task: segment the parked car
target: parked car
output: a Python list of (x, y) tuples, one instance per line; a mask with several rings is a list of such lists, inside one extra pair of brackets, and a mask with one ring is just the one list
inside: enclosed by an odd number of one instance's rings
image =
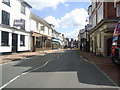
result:
[(114, 30), (113, 37), (112, 45), (111, 52), (111, 56), (113, 63), (118, 64), (120, 64), (120, 21), (119, 21), (116, 26)]

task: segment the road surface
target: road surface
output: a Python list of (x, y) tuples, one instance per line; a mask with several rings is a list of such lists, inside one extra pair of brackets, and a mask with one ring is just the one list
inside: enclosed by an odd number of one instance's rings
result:
[[(0, 66), (2, 68), (2, 72), (0, 72), (2, 75), (2, 84), (0, 89), (5, 88), (116, 88), (116, 87), (115, 83), (111, 80), (103, 73), (92, 63), (83, 58), (82, 57), (77, 50), (64, 50), (56, 53), (47, 54), (45, 55), (35, 56), (31, 58), (28, 58), (24, 60), (15, 61), (13, 62), (1, 65)], [(118, 89), (114, 89), (112, 90), (116, 90)]]

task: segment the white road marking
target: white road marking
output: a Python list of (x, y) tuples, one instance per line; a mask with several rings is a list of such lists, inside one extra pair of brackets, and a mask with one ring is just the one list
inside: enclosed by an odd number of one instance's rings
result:
[(11, 80), (7, 83), (5, 84), (1, 87), (0, 86), (0, 90), (1, 90), (8, 85), (14, 81), (21, 76), (19, 75), (17, 76)]
[(22, 76), (27, 74), (31, 72), (44, 67), (51, 61), (53, 61), (51, 59), (49, 60), (43, 65), (34, 69), (27, 72), (25, 72), (17, 76), (11, 80), (7, 83), (5, 84), (1, 87), (0, 86), (0, 90), (4, 88), (10, 84), (10, 83), (14, 82), (14, 81)]

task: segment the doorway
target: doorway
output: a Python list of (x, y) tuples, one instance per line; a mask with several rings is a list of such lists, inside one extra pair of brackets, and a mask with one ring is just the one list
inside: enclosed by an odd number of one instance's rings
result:
[(17, 51), (18, 47), (17, 49), (18, 43), (18, 35), (13, 33), (12, 34), (12, 51), (13, 53), (17, 52)]
[(109, 38), (107, 41), (107, 56), (110, 56), (111, 52), (112, 40), (112, 38)]

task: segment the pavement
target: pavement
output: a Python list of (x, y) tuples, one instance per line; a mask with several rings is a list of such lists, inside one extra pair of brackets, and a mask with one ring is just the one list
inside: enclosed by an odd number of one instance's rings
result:
[(61, 49), (57, 49), (53, 50), (49, 50), (41, 51), (33, 52), (29, 52), (15, 53), (7, 55), (1, 55), (0, 58), (0, 64), (8, 63), (9, 62), (23, 59), (30, 57), (37, 56), (43, 54), (56, 52), (60, 50), (63, 50)]
[(83, 57), (90, 61), (90, 62), (95, 64), (107, 75), (119, 86), (120, 86), (120, 65), (116, 65), (112, 63), (112, 61), (110, 57), (96, 56), (92, 53), (90, 52), (81, 51), (80, 49), (79, 53), (80, 51), (80, 55), (81, 53)]

